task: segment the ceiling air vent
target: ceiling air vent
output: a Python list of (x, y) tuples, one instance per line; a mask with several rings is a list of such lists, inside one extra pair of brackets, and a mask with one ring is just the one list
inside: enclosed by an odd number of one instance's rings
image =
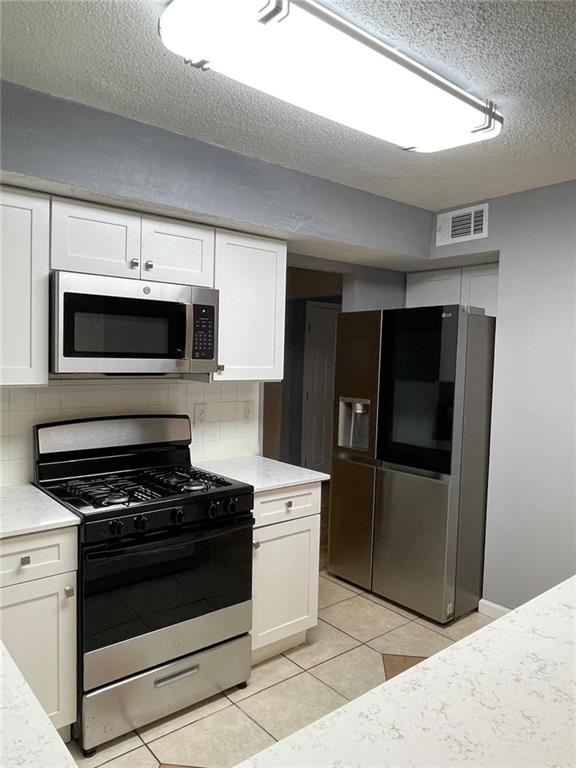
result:
[(452, 211), (437, 215), (436, 245), (439, 246), (488, 237), (488, 203), (476, 206)]

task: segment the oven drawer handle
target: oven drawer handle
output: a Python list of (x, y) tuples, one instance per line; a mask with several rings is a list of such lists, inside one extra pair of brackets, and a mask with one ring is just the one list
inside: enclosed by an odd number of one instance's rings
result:
[(199, 663), (183, 670), (173, 673), (153, 681), (154, 688), (159, 688), (177, 681), (184, 678), (198, 673), (200, 669)]

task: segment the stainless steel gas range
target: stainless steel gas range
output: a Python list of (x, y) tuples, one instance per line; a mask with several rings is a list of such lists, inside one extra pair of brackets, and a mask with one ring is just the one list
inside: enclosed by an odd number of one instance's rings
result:
[(252, 572), (253, 487), (196, 469), (190, 463), (191, 431), (189, 417), (146, 415), (62, 422), (35, 426), (35, 484), (80, 516), (78, 590), (78, 721), (73, 731), (85, 753), (113, 738), (247, 680), (250, 674), (250, 647)]

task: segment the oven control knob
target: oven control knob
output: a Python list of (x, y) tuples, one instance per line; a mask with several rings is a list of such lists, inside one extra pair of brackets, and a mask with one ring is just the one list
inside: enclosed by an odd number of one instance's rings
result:
[(139, 532), (144, 532), (147, 527), (147, 518), (142, 515), (137, 515), (133, 519), (134, 528)]
[(111, 520), (109, 524), (109, 531), (115, 536), (121, 536), (124, 528), (124, 521), (117, 519), (115, 520)]
[(214, 501), (210, 503), (208, 510), (208, 516), (212, 519), (216, 518), (218, 516), (220, 509), (220, 503)]
[(172, 517), (173, 522), (177, 525), (182, 525), (184, 521), (184, 508), (177, 508), (173, 510)]
[(237, 504), (239, 499), (235, 497), (230, 497), (225, 502), (225, 510), (228, 515), (233, 515), (236, 511)]

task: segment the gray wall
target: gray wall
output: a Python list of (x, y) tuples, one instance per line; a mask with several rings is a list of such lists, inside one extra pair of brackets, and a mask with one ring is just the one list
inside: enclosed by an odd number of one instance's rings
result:
[(390, 309), (404, 307), (405, 301), (406, 275), (402, 272), (372, 268), (356, 264), (341, 262), (335, 262), (328, 259), (317, 258), (289, 253), (288, 258), (288, 265), (296, 267), (339, 273), (343, 274), (342, 299), (342, 311), (360, 311), (378, 309)]
[(485, 569), (484, 598), (511, 609), (576, 573), (576, 181), (495, 199), (490, 204), (490, 242), (500, 253), (498, 301)]
[(258, 160), (122, 117), (2, 82), (1, 95), (2, 124), (1, 147), (1, 169), (18, 182), (21, 177), (45, 180), (61, 185), (81, 197), (83, 191), (137, 207), (163, 209), (247, 231), (257, 231), (300, 241), (319, 239), (354, 245), (374, 251), (428, 258), (432, 215), (427, 211)]

